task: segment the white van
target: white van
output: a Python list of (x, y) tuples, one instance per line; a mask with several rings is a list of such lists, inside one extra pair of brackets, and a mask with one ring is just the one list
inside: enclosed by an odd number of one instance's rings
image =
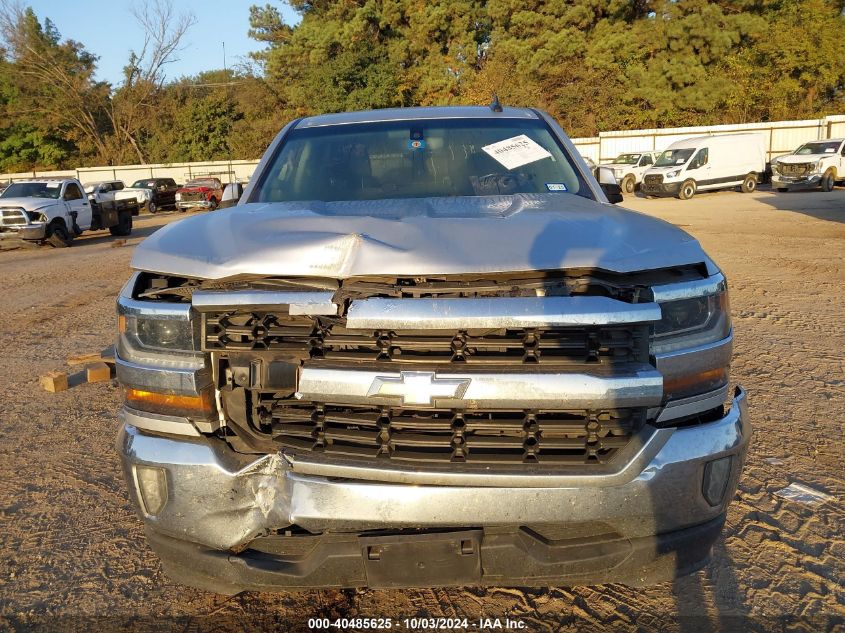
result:
[(677, 141), (662, 153), (655, 163), (644, 175), (641, 190), (646, 196), (676, 196), (682, 199), (689, 199), (699, 190), (704, 191), (731, 188), (739, 185), (744, 193), (753, 192), (765, 172), (766, 162), (765, 140), (762, 134), (748, 133), (747, 134), (709, 135)]

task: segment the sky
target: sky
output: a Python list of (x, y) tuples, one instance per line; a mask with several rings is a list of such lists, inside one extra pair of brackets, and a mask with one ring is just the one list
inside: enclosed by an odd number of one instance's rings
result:
[[(41, 22), (48, 17), (54, 22), (63, 39), (73, 39), (82, 43), (87, 50), (99, 56), (97, 78), (114, 84), (119, 83), (131, 49), (139, 50), (143, 43), (143, 32), (131, 12), (131, 7), (140, 0), (23, 0), (22, 4), (32, 7)], [(261, 43), (248, 38), (249, 20), (249, 7), (254, 4), (263, 6), (268, 0), (172, 0), (177, 12), (192, 12), (197, 20), (184, 39), (183, 48), (178, 54), (179, 60), (166, 66), (165, 72), (169, 80), (223, 67), (223, 42), (225, 41), (227, 67), (231, 67), (248, 58), (248, 52), (261, 49)], [(268, 1), (279, 8), (286, 22), (291, 25), (298, 21), (298, 15), (285, 3), (274, 0)]]

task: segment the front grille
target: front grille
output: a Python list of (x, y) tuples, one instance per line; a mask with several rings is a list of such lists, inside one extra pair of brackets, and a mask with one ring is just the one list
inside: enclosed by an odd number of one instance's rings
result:
[(28, 223), (28, 218), (23, 211), (16, 209), (0, 209), (0, 225), (10, 227), (15, 227), (25, 225)]
[(191, 202), (204, 201), (205, 197), (204, 194), (197, 192), (193, 193), (182, 193), (179, 201), (186, 202)]
[(618, 451), (627, 445), (633, 434), (644, 422), (644, 411), (637, 409), (589, 411), (507, 411), (486, 412), (355, 406), (330, 406), (317, 403), (303, 403), (256, 394), (252, 407), (252, 418), (259, 421), (275, 445), (291, 454), (302, 452), (343, 459), (365, 459), (405, 462), (516, 465), (596, 465), (608, 463)]
[(318, 363), (325, 362), (339, 368), (349, 364), (359, 368), (362, 363), (388, 363), (400, 365), (439, 365), (457, 363), (469, 366), (493, 366), (531, 364), (548, 365), (567, 365), (589, 363), (603, 365), (648, 361), (648, 324), (575, 327), (555, 327), (482, 331), (366, 331), (345, 329), (342, 318), (315, 319), (305, 316), (293, 316), (281, 314), (222, 312), (205, 314), (202, 323), (202, 338), (204, 351), (250, 352), (261, 351), (276, 352)]
[(779, 173), (785, 176), (804, 176), (809, 174), (812, 172), (814, 165), (810, 163), (793, 164), (785, 163), (778, 163), (778, 169)]
[(663, 180), (662, 174), (649, 174), (644, 177), (644, 183), (647, 185), (657, 185), (662, 184)]

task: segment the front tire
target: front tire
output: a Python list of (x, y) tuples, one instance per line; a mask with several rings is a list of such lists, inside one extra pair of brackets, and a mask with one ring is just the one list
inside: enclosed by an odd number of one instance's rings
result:
[(776, 190), (777, 192), (782, 193), (788, 192), (788, 188), (786, 187), (780, 187), (776, 188)]
[(54, 248), (65, 248), (71, 246), (73, 238), (63, 221), (56, 221), (50, 225), (49, 235), (47, 240)]
[(636, 184), (634, 176), (629, 174), (622, 179), (621, 187), (624, 193), (629, 194), (634, 193)]
[(116, 236), (127, 236), (131, 234), (133, 223), (131, 213), (121, 213), (119, 216), (117, 225), (109, 228), (111, 235)]
[(696, 185), (694, 180), (690, 179), (685, 181), (681, 186), (678, 197), (682, 200), (687, 200), (691, 198), (695, 195), (696, 191)]
[(150, 214), (155, 214), (158, 210), (156, 203), (150, 200), (147, 204), (147, 209)]
[(835, 185), (835, 176), (833, 170), (829, 169), (830, 170), (826, 171), (821, 180), (821, 191), (828, 192), (832, 191)]
[(757, 182), (757, 176), (752, 173), (747, 175), (746, 175), (741, 185), (741, 191), (744, 193), (751, 193), (756, 190)]
[(212, 211), (216, 210), (218, 206), (218, 202), (217, 202), (216, 198), (212, 197), (209, 202), (210, 202), (210, 205), (209, 210)]

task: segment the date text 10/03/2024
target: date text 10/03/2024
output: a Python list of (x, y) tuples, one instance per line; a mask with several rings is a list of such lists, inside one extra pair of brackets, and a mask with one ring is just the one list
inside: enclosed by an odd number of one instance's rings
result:
[(391, 629), (424, 630), (474, 630), (483, 631), (506, 630), (523, 630), (527, 627), (524, 621), (510, 618), (480, 618), (472, 621), (467, 618), (427, 618), (423, 617), (403, 618), (357, 618), (308, 618), (308, 628), (317, 630), (324, 629), (362, 629), (385, 630)]

